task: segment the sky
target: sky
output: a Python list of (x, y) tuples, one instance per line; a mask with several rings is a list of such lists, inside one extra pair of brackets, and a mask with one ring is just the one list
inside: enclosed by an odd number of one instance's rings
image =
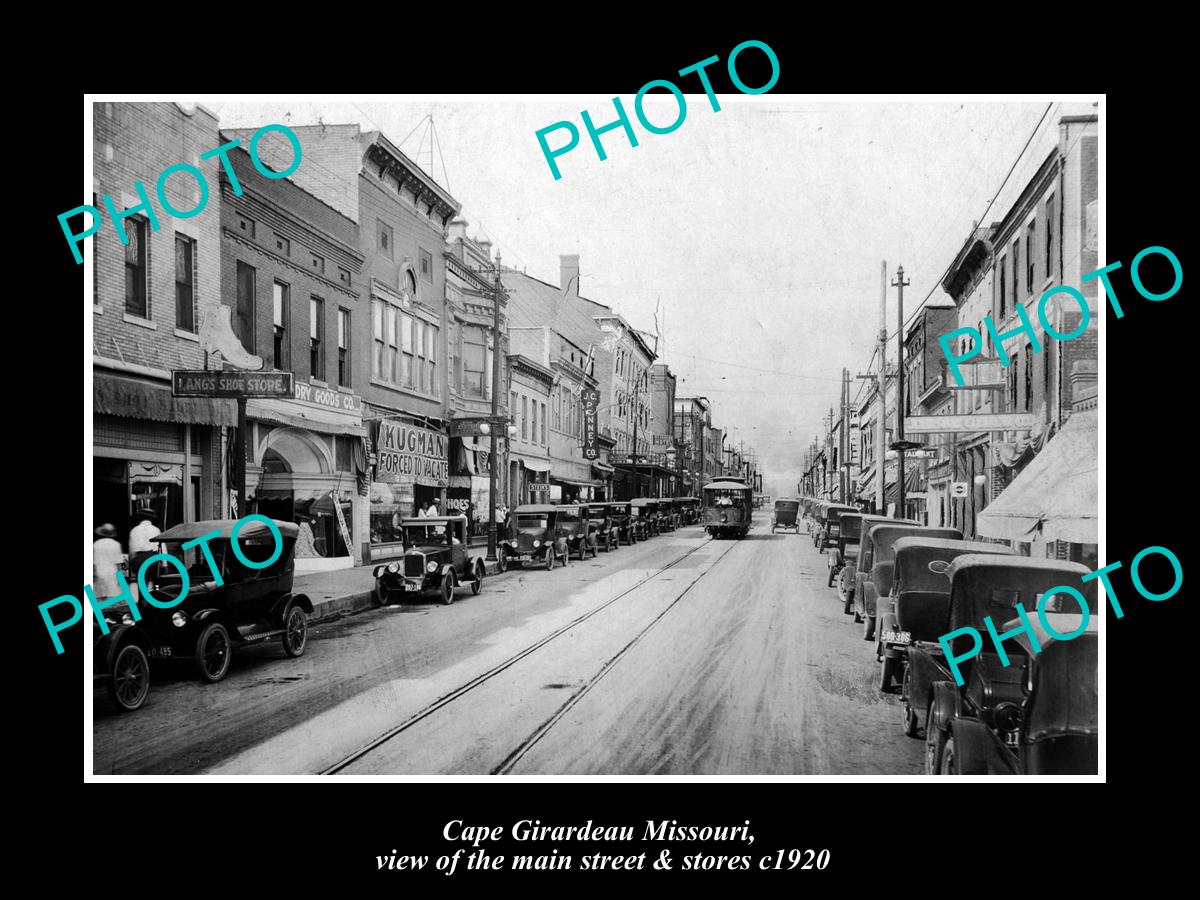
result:
[[(366, 130), (381, 130), (460, 202), (470, 235), (490, 238), (505, 262), (553, 284), (559, 281), (559, 254), (579, 254), (582, 295), (613, 307), (637, 328), (657, 336), (659, 356), (677, 376), (677, 396), (706, 396), (712, 403), (714, 424), (758, 453), (766, 493), (794, 495), (806, 448), (824, 428), (823, 419), (839, 401), (841, 370), (850, 369), (852, 399), (864, 384), (853, 377), (869, 370), (880, 326), (881, 261), (887, 260), (889, 283), (904, 266), (906, 321), (922, 299), (943, 300), (940, 279), (977, 222), (999, 220), (1056, 142), (1061, 115), (1093, 111), (1090, 103), (1043, 98), (1024, 102), (849, 102), (766, 94), (756, 96), (718, 95), (721, 110), (714, 111), (704, 94), (688, 95), (683, 123), (671, 134), (650, 134), (633, 115), (633, 97), (622, 97), (639, 143), (633, 148), (621, 128), (601, 135), (608, 159), (598, 159), (579, 115), (586, 108), (597, 127), (616, 119), (611, 96), (533, 97), (510, 101), (445, 98), (333, 100), (201, 101), (220, 116), (221, 127), (358, 123)], [(534, 134), (564, 119), (580, 130), (579, 146), (556, 159), (563, 177), (555, 181)], [(648, 95), (644, 108), (650, 122), (664, 126), (679, 114), (673, 97)], [(888, 334), (897, 331), (896, 288), (888, 286)], [(547, 136), (552, 148), (567, 140), (565, 130)]]

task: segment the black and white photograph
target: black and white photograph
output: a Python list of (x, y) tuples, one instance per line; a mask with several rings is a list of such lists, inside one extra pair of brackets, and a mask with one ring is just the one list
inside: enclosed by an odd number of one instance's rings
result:
[[(824, 779), (1031, 776), (1103, 781), (1103, 631), (1122, 615), (1102, 571), (1102, 360), (1099, 322), (1116, 301), (1104, 248), (1105, 96), (856, 96), (775, 93), (771, 48), (751, 41), (735, 56), (622, 95), (87, 96), (87, 198), (58, 219), (89, 296), (90, 384), (86, 397), (88, 589), (42, 605), (46, 645), (81, 644), (92, 684), (85, 698), (86, 780), (199, 776), (216, 780), (708, 776)], [(1122, 260), (1121, 304), (1170, 300), (1183, 276), (1172, 247), (1153, 246)], [(1157, 545), (1124, 562), (1143, 598), (1169, 599), (1183, 577), (1172, 550)]]

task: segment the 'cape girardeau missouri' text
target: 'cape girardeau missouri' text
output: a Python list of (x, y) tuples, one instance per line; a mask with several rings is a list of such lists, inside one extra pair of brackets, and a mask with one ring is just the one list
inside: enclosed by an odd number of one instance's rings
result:
[[(639, 830), (636, 826), (608, 826), (595, 824), (589, 819), (584, 825), (543, 825), (540, 820), (521, 820), (513, 824), (510, 830), (511, 839), (519, 841), (539, 841), (543, 840), (564, 841), (631, 841), (637, 839), (647, 841), (743, 841), (749, 845), (755, 841), (749, 830), (749, 820), (738, 826), (710, 826), (680, 825), (676, 820), (646, 821), (644, 829)], [(464, 825), (463, 820), (451, 820), (443, 830), (443, 836), (447, 841), (469, 842), (476, 848), (486, 842), (500, 840), (504, 832), (503, 826)]]

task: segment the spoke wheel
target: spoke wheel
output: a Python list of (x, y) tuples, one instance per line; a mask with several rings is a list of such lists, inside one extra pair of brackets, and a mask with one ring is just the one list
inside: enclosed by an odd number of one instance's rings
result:
[(931, 700), (926, 715), (926, 775), (940, 775), (943, 751), (946, 743), (946, 734), (934, 724), (933, 711), (933, 704)]
[(443, 604), (448, 606), (454, 601), (455, 579), (452, 572), (448, 572), (442, 579), (441, 588), (441, 597)]
[(475, 568), (475, 579), (471, 586), (473, 596), (480, 593), (484, 576), (484, 566), (481, 562), (477, 562)]
[(225, 627), (219, 623), (211, 623), (202, 630), (197, 640), (195, 654), (197, 668), (202, 679), (211, 683), (219, 681), (225, 677), (230, 667), (232, 652), (230, 637)]
[(286, 655), (290, 658), (300, 657), (306, 649), (308, 625), (306, 612), (298, 605), (292, 604), (285, 615), (285, 629), (282, 639), (283, 647)]
[(508, 563), (507, 556), (501, 549), (497, 554), (497, 559), (499, 571), (504, 574), (508, 569)]
[(148, 695), (150, 685), (149, 662), (143, 650), (135, 644), (126, 644), (118, 653), (112, 667), (111, 678), (108, 684), (108, 693), (113, 703), (123, 711), (133, 711), (141, 707)]
[(552, 547), (547, 547), (545, 557), (545, 566), (548, 572), (554, 569), (555, 556)]

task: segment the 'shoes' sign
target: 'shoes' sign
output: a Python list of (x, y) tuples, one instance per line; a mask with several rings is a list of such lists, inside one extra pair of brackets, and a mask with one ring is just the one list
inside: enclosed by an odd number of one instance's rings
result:
[(428, 429), (380, 420), (375, 440), (378, 457), (376, 468), (376, 480), (381, 482), (412, 483), (437, 487), (448, 486), (449, 472), (446, 436)]

